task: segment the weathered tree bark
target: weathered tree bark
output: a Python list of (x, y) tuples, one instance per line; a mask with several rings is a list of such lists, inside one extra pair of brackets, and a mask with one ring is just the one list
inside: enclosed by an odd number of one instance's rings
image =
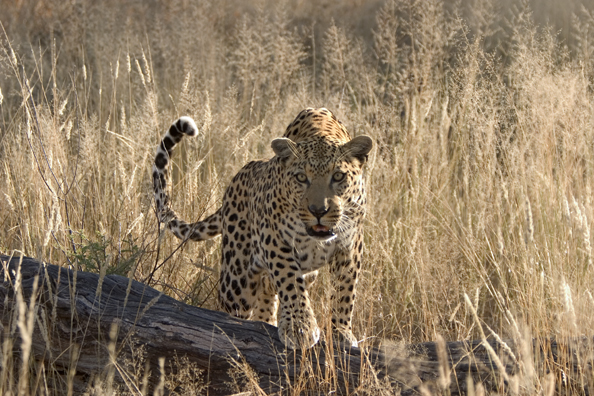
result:
[[(489, 340), (489, 345), (500, 359), (497, 363), (481, 341), (418, 344), (407, 346), (359, 349), (322, 343), (304, 352), (286, 351), (277, 336), (277, 328), (263, 323), (240, 320), (227, 314), (186, 305), (143, 284), (121, 276), (109, 275), (102, 278), (97, 274), (73, 271), (59, 266), (42, 264), (30, 258), (0, 256), (3, 281), (0, 287), (0, 308), (3, 340), (12, 339), (14, 357), (22, 356), (28, 310), (19, 309), (20, 295), (28, 308), (32, 297), (35, 303), (31, 353), (35, 360), (64, 375), (64, 383), (55, 382), (49, 386), (66, 388), (69, 374), (76, 394), (99, 381), (112, 381), (126, 389), (132, 389), (134, 368), (131, 362), (140, 362), (140, 355), (144, 356), (150, 368), (149, 384), (153, 387), (159, 386), (161, 367), (167, 375), (180, 371), (180, 364), (203, 370), (202, 380), (211, 395), (228, 395), (242, 389), (250, 389), (250, 379), (268, 393), (298, 388), (304, 394), (334, 391), (339, 394), (350, 392), (360, 387), (370, 390), (387, 386), (399, 388), (402, 394), (416, 394), (422, 387), (454, 393), (465, 393), (471, 377), (474, 383), (480, 382), (488, 389), (501, 389), (514, 384), (514, 375), (522, 373), (535, 352), (539, 362), (546, 356), (560, 367), (565, 367), (566, 379), (575, 379), (582, 391), (593, 374), (584, 372), (592, 367), (592, 342), (587, 339), (561, 345), (549, 340), (544, 346), (535, 341), (527, 348), (510, 341), (504, 344)], [(550, 367), (535, 367), (544, 373)], [(159, 365), (159, 358), (165, 358), (164, 364)], [(228, 385), (239, 382), (239, 388)]]

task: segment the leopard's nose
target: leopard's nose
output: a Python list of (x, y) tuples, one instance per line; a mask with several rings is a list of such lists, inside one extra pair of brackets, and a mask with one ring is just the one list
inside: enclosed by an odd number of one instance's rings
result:
[(329, 209), (326, 205), (318, 206), (314, 204), (312, 204), (308, 206), (309, 211), (318, 219), (318, 220), (327, 213)]

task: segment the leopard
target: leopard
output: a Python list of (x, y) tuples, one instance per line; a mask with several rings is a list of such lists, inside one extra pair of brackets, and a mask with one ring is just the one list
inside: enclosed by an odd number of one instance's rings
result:
[(191, 117), (183, 116), (172, 124), (158, 146), (152, 171), (156, 212), (159, 222), (175, 236), (183, 241), (202, 241), (221, 235), (221, 265), (218, 292), (220, 307), (237, 318), (262, 321), (277, 327), (279, 338), (287, 349), (307, 349), (319, 342), (320, 332), (308, 292), (322, 267), (329, 268), (333, 290), (331, 294), (331, 322), (332, 340), (355, 347), (359, 344), (352, 331), (352, 316), (361, 269), (364, 244), (363, 225), (366, 208), (364, 168), (374, 142), (369, 136), (361, 135), (352, 138), (345, 127), (330, 110), (323, 108), (306, 108), (288, 126), (284, 135), (271, 141), (274, 158), (250, 161), (238, 171), (226, 188), (220, 207), (212, 214), (200, 221), (188, 222), (179, 218), (171, 205), (170, 167), (173, 150), (184, 136), (196, 136), (200, 131)]

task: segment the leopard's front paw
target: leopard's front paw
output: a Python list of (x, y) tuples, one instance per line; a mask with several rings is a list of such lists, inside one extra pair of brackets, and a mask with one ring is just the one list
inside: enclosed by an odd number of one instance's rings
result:
[(312, 318), (302, 318), (301, 320), (297, 320), (290, 317), (287, 319), (281, 317), (278, 329), (279, 337), (285, 346), (289, 349), (306, 349), (312, 347), (319, 341), (320, 335), (320, 331), (317, 325), (315, 318), (311, 317)]

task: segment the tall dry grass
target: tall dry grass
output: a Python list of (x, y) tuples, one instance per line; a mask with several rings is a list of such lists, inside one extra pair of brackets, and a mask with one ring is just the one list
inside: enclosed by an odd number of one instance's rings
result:
[[(575, 0), (560, 5), (553, 1), (531, 3), (524, 1), (467, 0), (459, 3), (406, 0), (346, 3), (291, 1), (218, 2), (48, 1), (0, 2), (2, 29), (0, 60), (0, 251), (18, 250), (49, 262), (129, 275), (189, 303), (215, 309), (219, 261), (218, 241), (187, 245), (159, 231), (153, 209), (150, 174), (155, 147), (169, 124), (182, 114), (194, 117), (201, 130), (201, 138), (185, 141), (174, 159), (174, 205), (185, 219), (196, 220), (216, 209), (228, 180), (249, 160), (272, 155), (269, 145), (305, 106), (326, 106), (334, 111), (354, 135), (369, 134), (377, 142), (366, 171), (370, 198), (365, 232), (367, 253), (354, 318), (355, 334), (370, 345), (386, 341), (420, 342), (439, 339), (458, 340), (497, 335), (510, 338), (591, 335), (594, 275), (591, 228), (594, 211), (592, 196), (594, 173), (593, 84), (594, 78), (594, 9)], [(312, 292), (316, 313), (327, 318), (332, 284), (324, 272)], [(522, 378), (522, 393), (539, 393), (549, 384), (535, 373)]]

